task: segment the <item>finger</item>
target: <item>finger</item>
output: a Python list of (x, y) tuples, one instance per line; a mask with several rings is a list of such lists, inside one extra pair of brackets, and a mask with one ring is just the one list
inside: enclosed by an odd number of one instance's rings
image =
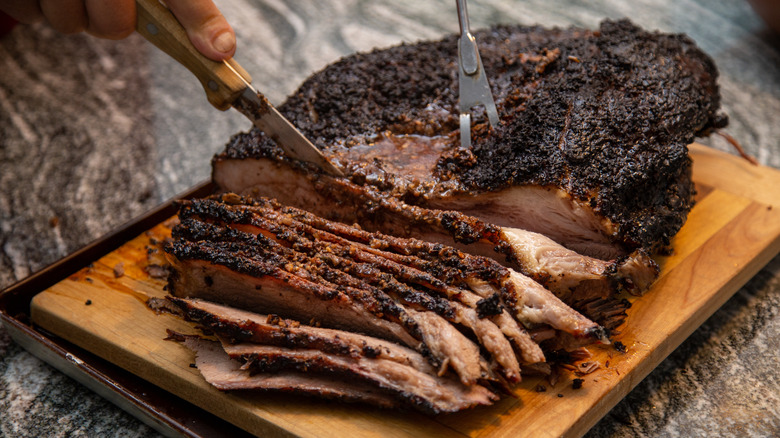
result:
[(219, 61), (232, 57), (235, 52), (236, 46), (235, 33), (221, 13), (211, 0), (169, 0), (165, 2), (187, 31), (188, 36), (195, 47), (208, 58)]
[(32, 0), (0, 0), (0, 7), (5, 13), (19, 22), (29, 24), (42, 20), (44, 17), (38, 1)]
[(121, 39), (126, 37), (134, 31), (136, 26), (136, 11), (135, 0), (86, 0), (86, 11), (88, 19), (88, 23), (87, 32), (97, 37), (111, 39)]
[(39, 0), (41, 10), (46, 20), (56, 31), (66, 34), (71, 34), (80, 32), (86, 29), (88, 23), (85, 6), (82, 0)]

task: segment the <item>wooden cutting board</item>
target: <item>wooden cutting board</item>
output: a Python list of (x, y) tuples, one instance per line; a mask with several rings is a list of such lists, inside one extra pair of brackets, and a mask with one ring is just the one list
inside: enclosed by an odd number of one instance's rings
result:
[[(602, 365), (597, 371), (582, 376), (566, 371), (554, 386), (542, 378), (526, 378), (517, 391), (518, 398), (506, 397), (494, 405), (455, 414), (428, 417), (412, 412), (395, 412), (358, 405), (271, 394), (222, 393), (209, 386), (191, 365), (194, 361), (192, 353), (175, 342), (163, 340), (167, 328), (186, 333), (197, 333), (191, 325), (169, 315), (157, 315), (143, 304), (149, 297), (165, 295), (163, 282), (148, 265), (156, 261), (155, 244), (169, 234), (169, 228), (162, 223), (36, 296), (31, 303), (32, 320), (38, 325), (223, 418), (255, 434), (266, 436), (344, 437), (397, 436), (432, 437), (465, 436), (532, 437), (579, 436), (588, 430), (741, 286), (780, 251), (780, 173), (699, 145), (693, 145), (694, 177), (700, 194), (687, 222), (673, 241), (674, 254), (656, 258), (662, 268), (660, 279), (643, 298), (630, 298), (634, 305), (618, 339), (628, 348), (624, 354), (609, 346), (591, 347), (593, 359)], [(583, 378), (582, 389), (572, 389), (573, 378)]]

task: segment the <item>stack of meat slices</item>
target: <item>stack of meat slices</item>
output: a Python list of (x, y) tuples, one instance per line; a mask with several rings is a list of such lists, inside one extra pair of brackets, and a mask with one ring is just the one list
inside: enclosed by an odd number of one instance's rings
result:
[(465, 385), (451, 375), (441, 375), (419, 352), (402, 345), (362, 334), (307, 325), (275, 315), (256, 314), (196, 299), (182, 299), (169, 297), (167, 301), (154, 301), (155, 306), (197, 322), (217, 335), (219, 342), (170, 332), (170, 339), (179, 341), (196, 353), (196, 365), (206, 380), (220, 390), (272, 390), (331, 398), (352, 402), (365, 402), (385, 408), (412, 406), (426, 413), (454, 412), (479, 405), (488, 405), (498, 398), (483, 385)]
[[(544, 235), (518, 228), (496, 225), (458, 211), (427, 208), (411, 205), (366, 186), (361, 186), (344, 179), (321, 174), (303, 175), (282, 164), (281, 169), (289, 185), (297, 188), (291, 191), (273, 189), (279, 185), (249, 187), (242, 193), (255, 199), (277, 193), (285, 201), (308, 205), (307, 210), (325, 216), (336, 216), (340, 222), (357, 223), (364, 229), (378, 231), (395, 236), (405, 236), (446, 245), (470, 254), (484, 256), (524, 274), (547, 288), (568, 305), (606, 328), (615, 329), (623, 323), (628, 302), (620, 295), (624, 290), (634, 295), (640, 295), (647, 291), (659, 275), (659, 267), (644, 249), (637, 249), (629, 254), (606, 260), (587, 256), (565, 247)], [(262, 167), (265, 175), (272, 175), (281, 168), (269, 160), (259, 160), (255, 164)], [(294, 200), (299, 194), (306, 201)]]
[(154, 308), (172, 310), (216, 334), (221, 343), (171, 334), (197, 352), (197, 364), (205, 378), (220, 389), (280, 389), (369, 402), (382, 406), (412, 406), (429, 413), (450, 412), (489, 403), (521, 379), (523, 371), (544, 369), (544, 350), (572, 349), (592, 342), (608, 342), (607, 330), (570, 308), (545, 287), (526, 276), (485, 257), (470, 255), (445, 245), (375, 233), (336, 222), (264, 198), (248, 199), (232, 193), (182, 203), (172, 240), (165, 248), (173, 267), (168, 289), (175, 297), (151, 302)]

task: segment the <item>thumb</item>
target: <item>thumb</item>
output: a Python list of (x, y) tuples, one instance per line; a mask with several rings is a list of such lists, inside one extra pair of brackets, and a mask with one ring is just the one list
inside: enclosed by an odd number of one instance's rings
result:
[(211, 0), (166, 0), (167, 5), (186, 30), (189, 38), (197, 50), (207, 57), (216, 61), (224, 60), (232, 57), (236, 49), (236, 40), (234, 31), (225, 18)]

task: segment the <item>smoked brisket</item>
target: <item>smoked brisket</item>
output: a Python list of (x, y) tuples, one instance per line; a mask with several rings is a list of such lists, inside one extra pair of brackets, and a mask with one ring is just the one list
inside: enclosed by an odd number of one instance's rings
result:
[(435, 414), (490, 404), (528, 372), (552, 373), (552, 361), (592, 342), (608, 343), (610, 330), (622, 324), (630, 303), (621, 293), (643, 294), (660, 274), (651, 254), (666, 246), (684, 223), (695, 195), (687, 144), (723, 125), (715, 64), (686, 36), (644, 31), (626, 20), (604, 21), (598, 30), (502, 26), (475, 32), (501, 120), (493, 129), (479, 108), (472, 117), (472, 147), (463, 150), (459, 142), (456, 36), (347, 56), (313, 75), (278, 108), (347, 176), (333, 177), (306, 163), (292, 160), (258, 129), (236, 135), (211, 164), (219, 195), (180, 202), (179, 220), (165, 249), (172, 267), (167, 289), (174, 296), (149, 302), (154, 309), (171, 311), (198, 325), (207, 337), (170, 334), (195, 352), (203, 377), (221, 390), (253, 389), (296, 392), (390, 407), (409, 407)]
[[(404, 45), (346, 57), (310, 77), (279, 109), (346, 173), (351, 183), (376, 189), (385, 197), (427, 208), (462, 211), (496, 225), (538, 231), (579, 252), (608, 259), (627, 255), (637, 247), (652, 250), (668, 244), (684, 222), (695, 195), (687, 146), (696, 137), (726, 124), (720, 113), (715, 64), (686, 36), (644, 31), (626, 20), (604, 21), (598, 30), (503, 26), (475, 32), (501, 120), (497, 129), (490, 129), (483, 114), (474, 115), (471, 150), (459, 148), (457, 97), (456, 37)], [(306, 190), (295, 183), (293, 174), (314, 175), (318, 170), (286, 159), (272, 141), (256, 130), (235, 136), (222, 154), (214, 157), (214, 180), (226, 190), (237, 191), (265, 184), (283, 202), (307, 201)], [(280, 176), (254, 169), (253, 160), (271, 160)], [(337, 215), (339, 198), (330, 200)]]

